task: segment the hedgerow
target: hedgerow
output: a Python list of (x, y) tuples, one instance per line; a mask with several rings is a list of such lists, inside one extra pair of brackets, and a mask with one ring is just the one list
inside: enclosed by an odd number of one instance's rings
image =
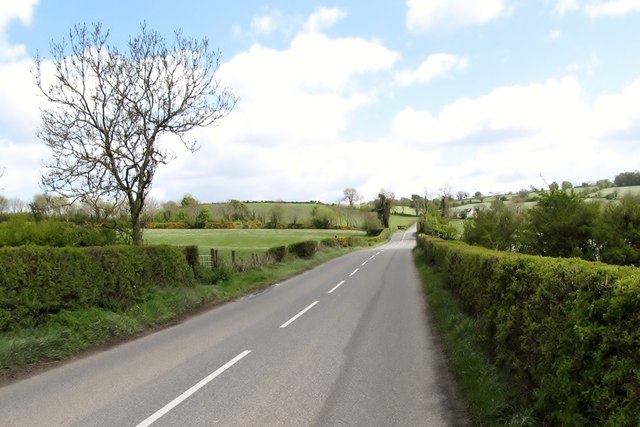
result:
[(426, 260), (445, 273), (448, 285), (460, 298), (466, 308), (479, 319), (481, 339), (491, 350), (498, 364), (506, 369), (527, 390), (542, 422), (546, 425), (580, 426), (585, 425), (619, 426), (640, 425), (640, 281), (640, 272), (637, 268), (612, 266), (575, 259), (546, 258), (501, 252), (423, 236), (418, 240)]
[(79, 248), (59, 248), (32, 246), (0, 248), (0, 331), (6, 331), (20, 327), (36, 326), (44, 321), (47, 316), (66, 310), (89, 307), (99, 307), (116, 310), (123, 310), (138, 302), (151, 287), (187, 286), (193, 284), (193, 273), (180, 249), (175, 247), (163, 246), (134, 247), (130, 246), (118, 246)]
[(313, 240), (308, 241), (304, 241), (291, 244), (288, 247), (288, 252), (294, 254), (300, 258), (311, 258), (315, 254), (318, 247), (318, 242)]

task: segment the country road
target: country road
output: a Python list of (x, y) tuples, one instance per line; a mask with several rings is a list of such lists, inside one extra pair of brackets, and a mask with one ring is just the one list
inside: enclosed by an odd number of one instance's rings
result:
[(263, 291), (190, 318), (179, 324), (99, 353), (92, 354), (0, 388), (0, 426), (391, 426), (450, 426), (467, 425), (455, 395), (440, 345), (429, 323), (425, 301), (413, 264), (411, 250), (415, 244), (414, 232), (409, 231), (393, 235), (392, 241), (381, 247), (351, 253)]

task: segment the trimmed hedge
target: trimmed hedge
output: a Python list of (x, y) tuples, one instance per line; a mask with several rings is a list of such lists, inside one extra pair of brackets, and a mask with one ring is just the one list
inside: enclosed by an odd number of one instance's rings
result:
[(126, 309), (139, 301), (152, 286), (161, 287), (188, 286), (193, 284), (193, 273), (180, 249), (176, 247), (162, 246), (148, 246), (144, 247), (122, 246), (79, 248), (58, 248), (34, 246), (24, 246), (13, 248), (0, 248), (0, 331), (6, 331), (21, 327), (37, 326), (48, 316), (61, 311), (94, 306), (117, 310)]
[(542, 422), (546, 425), (582, 426), (586, 425), (623, 426), (640, 425), (640, 270), (636, 268), (612, 266), (575, 259), (546, 258), (499, 252), (455, 242), (422, 236), (417, 240), (427, 261), (444, 272), (449, 286), (460, 298), (466, 308), (479, 318), (481, 339), (491, 348), (497, 363), (504, 367), (525, 387)]
[(318, 247), (318, 242), (313, 240), (308, 241), (304, 241), (291, 244), (288, 247), (288, 251), (293, 254), (301, 258), (311, 258), (315, 254)]
[(267, 250), (267, 254), (273, 258), (275, 262), (280, 262), (284, 261), (288, 252), (286, 246), (276, 246), (278, 247), (273, 247)]

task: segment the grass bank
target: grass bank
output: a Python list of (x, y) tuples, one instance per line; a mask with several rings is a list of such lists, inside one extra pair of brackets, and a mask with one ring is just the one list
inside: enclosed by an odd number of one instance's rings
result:
[(67, 358), (97, 346), (114, 344), (176, 322), (187, 315), (255, 291), (290, 277), (354, 250), (353, 248), (322, 248), (310, 259), (295, 259), (263, 268), (250, 270), (242, 273), (229, 273), (223, 281), (215, 285), (197, 284), (193, 287), (173, 289), (152, 289), (139, 303), (127, 310), (117, 312), (95, 307), (71, 311), (65, 311), (49, 316), (41, 326), (12, 332), (0, 335), (0, 383), (22, 375), (27, 372)]
[(427, 301), (435, 320), (437, 328), (445, 344), (446, 349), (458, 386), (465, 401), (470, 415), (475, 424), (481, 426), (531, 426), (535, 424), (531, 409), (523, 407), (516, 395), (509, 391), (509, 387), (496, 366), (491, 363), (478, 339), (475, 320), (462, 311), (451, 292), (446, 288), (442, 275), (426, 264), (418, 250), (414, 250), (414, 260), (422, 281)]

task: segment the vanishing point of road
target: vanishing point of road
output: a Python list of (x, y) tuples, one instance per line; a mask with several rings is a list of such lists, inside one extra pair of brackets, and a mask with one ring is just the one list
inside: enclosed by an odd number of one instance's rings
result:
[(0, 388), (0, 426), (342, 426), (468, 426), (449, 373), (441, 346), (431, 325), (421, 286), (413, 264), (411, 250), (415, 245), (415, 232), (411, 230), (395, 234), (390, 242), (383, 246), (351, 253), (267, 289), (187, 319), (181, 323), (103, 351), (87, 355)]

